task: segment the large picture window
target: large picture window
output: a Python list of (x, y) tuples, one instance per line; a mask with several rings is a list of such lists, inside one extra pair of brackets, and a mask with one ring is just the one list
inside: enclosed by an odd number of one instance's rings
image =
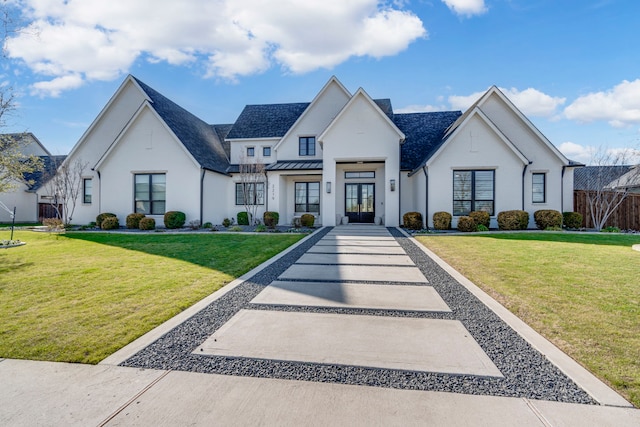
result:
[(135, 212), (147, 215), (162, 215), (165, 213), (166, 201), (166, 174), (135, 174)]
[(546, 173), (532, 173), (532, 203), (546, 203)]
[(295, 182), (295, 213), (304, 213), (308, 212), (315, 213), (319, 213), (320, 199), (320, 182)]
[(236, 205), (264, 205), (264, 183), (236, 183)]
[(473, 211), (484, 211), (494, 216), (494, 202), (495, 194), (494, 190), (495, 174), (495, 170), (457, 170), (453, 172), (453, 216), (460, 216), (467, 215)]
[(315, 137), (299, 137), (299, 156), (315, 156), (316, 152), (315, 145)]
[(92, 202), (92, 179), (90, 178), (84, 178), (83, 181), (83, 203), (86, 204), (91, 204)]

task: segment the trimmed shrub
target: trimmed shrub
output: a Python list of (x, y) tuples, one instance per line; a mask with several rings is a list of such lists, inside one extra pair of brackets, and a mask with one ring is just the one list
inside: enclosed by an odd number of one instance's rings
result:
[(126, 228), (131, 229), (137, 229), (139, 228), (139, 224), (141, 219), (145, 218), (145, 215), (141, 213), (131, 213), (133, 214), (129, 214), (126, 218)]
[(186, 220), (186, 216), (183, 212), (177, 211), (169, 211), (164, 214), (164, 223), (165, 227), (169, 229), (173, 229), (182, 228), (184, 225)]
[(100, 213), (96, 218), (96, 223), (97, 227), (102, 228), (102, 223), (105, 218), (110, 217), (116, 217), (116, 215), (112, 213)]
[(249, 215), (246, 211), (242, 211), (237, 214), (237, 221), (238, 225), (249, 225)]
[(210, 222), (205, 222), (202, 226), (202, 228), (206, 229), (210, 229), (213, 228), (213, 224)]
[(139, 229), (142, 230), (154, 230), (156, 226), (155, 219), (148, 217), (143, 217), (139, 222)]
[(403, 215), (403, 221), (404, 227), (410, 230), (419, 230), (423, 229), (423, 221), (422, 216), (420, 212), (408, 212)]
[(509, 211), (504, 211), (499, 213), (497, 218), (498, 224), (500, 230), (523, 230), (527, 229), (528, 224), (529, 220), (529, 216), (528, 212), (520, 210), (511, 210)]
[(563, 216), (559, 211), (553, 210), (539, 210), (534, 212), (534, 220), (538, 229), (545, 230), (549, 228), (558, 228), (562, 226), (562, 222)]
[(477, 225), (474, 219), (470, 216), (462, 216), (458, 218), (457, 229), (462, 232), (473, 232), (477, 230)]
[(279, 214), (278, 212), (270, 211), (265, 211), (263, 215), (263, 219), (264, 225), (270, 228), (275, 228), (279, 221)]
[(488, 212), (484, 211), (472, 211), (469, 215), (475, 222), (478, 225), (482, 225), (486, 227), (488, 229), (490, 225), (490, 216)]
[(104, 218), (101, 224), (101, 228), (104, 230), (110, 230), (117, 229), (120, 227), (118, 218), (115, 216), (111, 216)]
[(571, 229), (577, 229), (582, 227), (583, 219), (583, 215), (578, 212), (563, 212), (563, 223), (566, 228)]
[(451, 227), (452, 219), (452, 215), (447, 212), (442, 211), (433, 213), (433, 225), (436, 230), (449, 230)]
[(226, 228), (227, 228), (234, 224), (235, 219), (224, 218), (222, 222), (222, 225)]
[(300, 219), (300, 222), (303, 227), (313, 227), (315, 222), (315, 216), (312, 214), (303, 214)]

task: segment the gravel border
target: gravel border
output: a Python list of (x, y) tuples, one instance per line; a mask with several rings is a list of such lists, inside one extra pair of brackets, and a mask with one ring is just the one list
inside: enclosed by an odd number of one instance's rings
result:
[[(388, 229), (429, 281), (425, 286), (433, 286), (453, 312), (452, 313), (387, 310), (283, 306), (251, 304), (252, 299), (331, 230), (321, 230), (288, 254), (255, 275), (178, 326), (144, 349), (125, 361), (120, 366), (297, 380), (375, 386), (402, 389), (453, 392), (478, 395), (494, 395), (596, 405), (597, 402), (515, 332), (494, 313), (418, 248), (415, 244), (397, 229)], [(191, 354), (195, 349), (241, 309), (266, 310), (426, 318), (460, 320), (505, 378), (385, 369), (331, 364), (324, 364)]]

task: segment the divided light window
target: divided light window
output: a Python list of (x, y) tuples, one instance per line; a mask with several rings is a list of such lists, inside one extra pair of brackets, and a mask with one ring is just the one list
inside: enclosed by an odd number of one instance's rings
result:
[(135, 212), (147, 215), (162, 215), (165, 213), (166, 199), (166, 174), (135, 174)]
[(345, 173), (345, 177), (346, 179), (367, 178), (375, 178), (375, 171), (346, 171)]
[(263, 156), (266, 157), (270, 157), (271, 155), (271, 148), (270, 146), (267, 146), (263, 147)]
[(316, 152), (315, 145), (315, 137), (299, 137), (299, 156), (315, 156)]
[(546, 203), (546, 173), (532, 173), (532, 203)]
[(495, 170), (455, 170), (453, 173), (453, 216), (460, 216), (467, 215), (472, 211), (485, 211), (494, 216), (495, 180)]
[(264, 205), (264, 183), (236, 183), (236, 205)]
[(91, 204), (92, 202), (92, 179), (90, 178), (87, 178), (83, 179), (83, 203), (86, 204)]
[(250, 157), (254, 157), (255, 155), (255, 147), (247, 147), (246, 152), (247, 150), (247, 156)]
[(313, 213), (319, 213), (320, 197), (320, 182), (295, 182), (295, 212), (306, 213), (308, 212)]

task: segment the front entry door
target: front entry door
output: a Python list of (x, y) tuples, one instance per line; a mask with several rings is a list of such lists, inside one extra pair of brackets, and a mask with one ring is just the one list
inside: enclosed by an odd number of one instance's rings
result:
[(369, 184), (359, 183), (357, 184), (346, 184), (345, 200), (346, 214), (350, 223), (373, 223), (375, 214), (374, 210), (375, 202), (374, 194), (375, 186), (374, 184)]

